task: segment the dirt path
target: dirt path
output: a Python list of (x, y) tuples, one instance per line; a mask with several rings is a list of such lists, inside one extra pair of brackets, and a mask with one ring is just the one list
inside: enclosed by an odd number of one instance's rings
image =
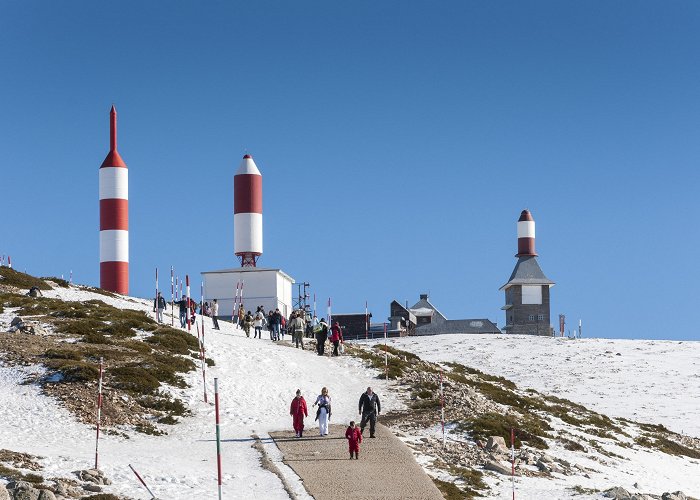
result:
[(308, 493), (317, 500), (378, 499), (407, 499), (442, 500), (443, 496), (415, 459), (408, 447), (383, 426), (378, 424), (375, 439), (370, 439), (365, 428), (365, 438), (360, 449), (359, 460), (349, 460), (347, 441), (344, 437), (346, 426), (332, 425), (328, 436), (319, 437), (317, 425), (308, 427), (303, 439), (295, 438), (293, 430), (269, 433), (283, 455), (283, 460), (301, 479)]

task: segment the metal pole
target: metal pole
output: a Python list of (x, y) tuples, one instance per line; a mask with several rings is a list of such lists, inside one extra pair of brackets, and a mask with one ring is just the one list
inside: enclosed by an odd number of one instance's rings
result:
[(130, 463), (129, 466), (136, 476), (143, 486), (146, 488), (152, 499), (153, 499), (157, 498), (155, 496), (147, 485), (142, 478), (138, 473), (133, 467)]
[(99, 441), (100, 428), (101, 418), (102, 396), (103, 369), (103, 358), (100, 356), (99, 373), (98, 391), (97, 408), (96, 437), (95, 460), (95, 469), (98, 469)]
[(365, 333), (366, 341), (368, 338), (368, 321), (369, 323), (368, 314), (368, 303), (366, 300), (365, 305)]
[(155, 312), (156, 320), (158, 320), (158, 305), (159, 307), (158, 300), (158, 293), (159, 289), (158, 284), (158, 269), (156, 266), (155, 271)]
[(218, 496), (219, 500), (221, 500), (222, 496), (222, 476), (221, 457), (220, 434), (219, 402), (218, 387), (218, 378), (214, 378), (215, 400), (215, 408), (216, 430), (217, 458), (218, 489)]

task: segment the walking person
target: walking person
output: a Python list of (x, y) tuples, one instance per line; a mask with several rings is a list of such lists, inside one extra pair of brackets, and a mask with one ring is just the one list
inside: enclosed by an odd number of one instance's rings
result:
[(320, 394), (317, 398), (312, 407), (318, 406), (315, 420), (318, 420), (320, 436), (328, 435), (328, 431), (329, 421), (331, 417), (331, 399), (327, 388), (323, 387)]
[(219, 307), (217, 299), (213, 299), (213, 301), (211, 307), (211, 315), (213, 323), (213, 326), (215, 330), (219, 330), (218, 317), (218, 313)]
[(290, 414), (293, 418), (293, 427), (296, 433), (296, 437), (300, 438), (303, 436), (304, 422), (304, 417), (309, 415), (308, 414), (306, 402), (301, 394), (301, 390), (297, 389), (295, 398), (292, 400), (290, 408)]
[(276, 311), (271, 311), (270, 316), (270, 322), (271, 334), (276, 342), (277, 341), (281, 340), (281, 324), (282, 316), (278, 308), (274, 310)]
[(325, 352), (325, 344), (327, 340), (328, 336), (328, 326), (323, 318), (319, 321), (319, 328), (315, 333), (317, 345), (317, 353), (319, 356), (323, 356)]
[(301, 345), (301, 349), (304, 350), (303, 336), (304, 334), (304, 326), (305, 322), (299, 313), (293, 313), (294, 318), (290, 322), (290, 327), (293, 333), (293, 340), (295, 343), (296, 348), (299, 348)]
[(157, 313), (157, 319), (158, 323), (163, 323), (163, 312), (166, 308), (166, 304), (165, 300), (160, 292), (158, 292), (157, 296), (154, 302), (154, 309)]
[(242, 303), (239, 307), (238, 311), (237, 322), (236, 321), (237, 326), (242, 326), (244, 322), (245, 314), (245, 310), (243, 305)]
[(353, 452), (355, 459), (359, 459), (359, 446), (362, 441), (362, 434), (360, 430), (356, 426), (354, 421), (351, 421), (346, 431), (345, 436), (348, 441), (349, 447), (350, 459), (353, 459)]
[(335, 321), (332, 327), (331, 332), (331, 341), (334, 347), (333, 351), (332, 356), (339, 356), (339, 345), (343, 342), (342, 331), (341, 327), (337, 321)]
[(245, 332), (247, 337), (249, 337), (250, 331), (251, 326), (253, 322), (253, 317), (250, 311), (248, 311), (246, 315), (244, 317), (242, 321), (243, 323), (243, 328)]
[(368, 387), (366, 392), (361, 395), (359, 402), (359, 412), (361, 416), (360, 431), (362, 434), (368, 421), (370, 426), (370, 438), (375, 438), (375, 428), (377, 416), (380, 414), (381, 407), (379, 397), (373, 392), (371, 387)]
[(253, 321), (254, 331), (255, 331), (254, 338), (262, 338), (262, 330), (264, 319), (264, 314), (259, 308), (257, 312)]
[(179, 316), (181, 328), (185, 328), (187, 321), (187, 313), (188, 307), (187, 300), (184, 296), (178, 303), (179, 311)]

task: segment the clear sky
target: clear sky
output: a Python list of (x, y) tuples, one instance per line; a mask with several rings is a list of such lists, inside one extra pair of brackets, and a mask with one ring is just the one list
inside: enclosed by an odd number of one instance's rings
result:
[(336, 312), (360, 312), (368, 299), (375, 320), (386, 318), (392, 298), (412, 305), (424, 292), (449, 319), (488, 318), (504, 325), (502, 286), (516, 263), (516, 223), (521, 209), (530, 208), (537, 223), (537, 248), (544, 273), (558, 284), (552, 289), (552, 319), (565, 312), (570, 328), (583, 317), (584, 336), (698, 339), (697, 312), (700, 133), (700, 3), (694, 1), (484, 2), (461, 1), (251, 2), (0, 2), (0, 184), (4, 208), (0, 224), (0, 254), (11, 254), (16, 268), (40, 275), (67, 275), (71, 269), (77, 282), (95, 285), (99, 282), (98, 168), (109, 150), (108, 111), (113, 102), (119, 113), (119, 150), (130, 169), (130, 275), (132, 295), (152, 296), (154, 267), (191, 275), (198, 290), (201, 271), (236, 266), (233, 254), (232, 177), (244, 153), (252, 154), (264, 177), (264, 252), (259, 265), (282, 268), (299, 281), (310, 281), (320, 304), (332, 295)]

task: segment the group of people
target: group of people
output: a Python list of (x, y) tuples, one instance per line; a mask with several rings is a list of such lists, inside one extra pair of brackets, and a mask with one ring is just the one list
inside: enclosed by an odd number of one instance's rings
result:
[[(377, 417), (381, 411), (381, 406), (379, 398), (369, 386), (359, 399), (358, 410), (361, 417), (359, 428), (354, 421), (350, 421), (345, 433), (345, 438), (348, 440), (350, 459), (359, 459), (360, 444), (363, 438), (364, 427), (369, 423), (370, 438), (376, 438), (375, 431)], [(323, 387), (311, 408), (318, 406), (315, 420), (319, 422), (319, 436), (328, 436), (328, 427), (331, 416), (331, 398), (327, 388)], [(293, 420), (293, 427), (297, 438), (303, 437), (304, 425), (304, 418), (308, 416), (307, 404), (299, 388), (290, 406), (290, 414)]]

